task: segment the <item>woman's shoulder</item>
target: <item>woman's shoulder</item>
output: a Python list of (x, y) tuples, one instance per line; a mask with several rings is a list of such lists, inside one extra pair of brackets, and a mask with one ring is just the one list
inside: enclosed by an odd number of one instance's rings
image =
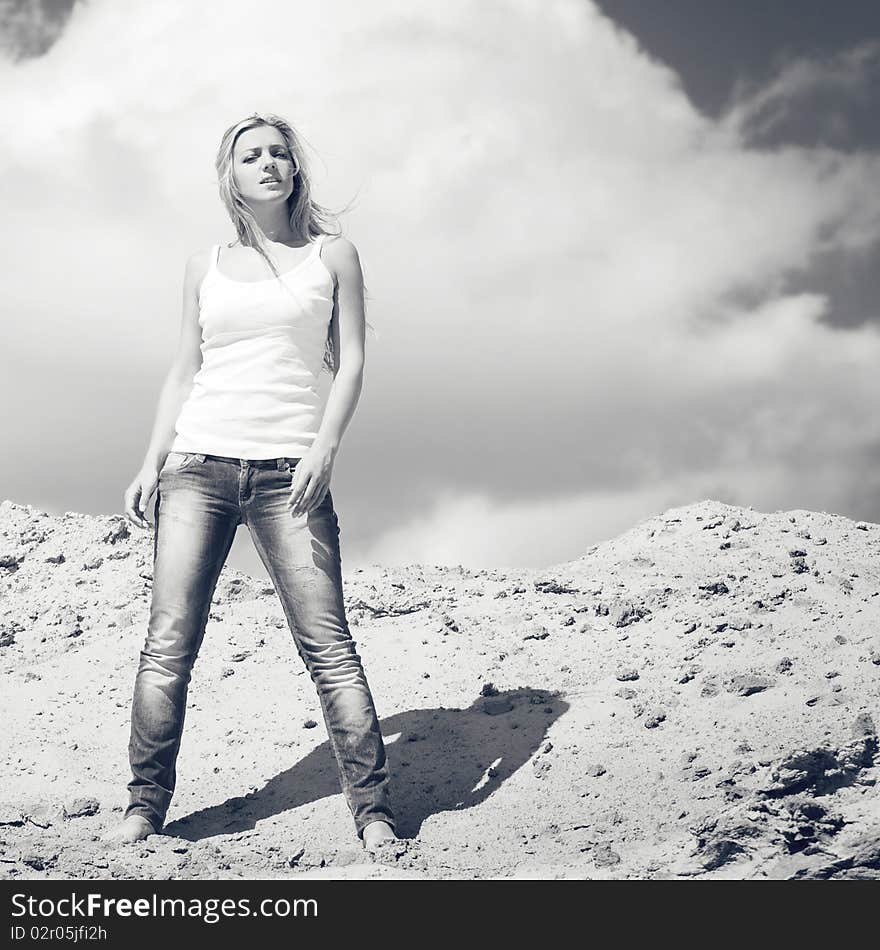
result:
[(203, 279), (207, 274), (211, 266), (216, 247), (216, 244), (210, 247), (201, 249), (190, 254), (186, 261), (185, 276), (186, 281), (196, 287), (200, 285)]
[(322, 237), (321, 257), (327, 269), (337, 283), (342, 282), (346, 285), (356, 279), (360, 273), (360, 264), (357, 250), (353, 242), (341, 235), (327, 234)]
[(322, 239), (322, 256), (327, 264), (333, 265), (329, 268), (339, 274), (344, 274), (359, 266), (359, 256), (355, 244), (349, 239), (342, 235), (325, 234)]
[(217, 245), (213, 245), (209, 247), (200, 249), (190, 254), (187, 261), (187, 268), (192, 268), (206, 270), (213, 258)]

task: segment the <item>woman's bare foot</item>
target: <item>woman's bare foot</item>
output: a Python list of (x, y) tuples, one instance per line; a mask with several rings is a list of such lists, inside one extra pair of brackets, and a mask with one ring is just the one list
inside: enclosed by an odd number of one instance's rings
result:
[(132, 815), (124, 819), (121, 824), (104, 835), (101, 840), (106, 844), (129, 843), (141, 840), (152, 834), (156, 833), (154, 826), (146, 819), (139, 815)]
[(370, 822), (363, 830), (362, 837), (364, 848), (369, 852), (373, 852), (380, 846), (387, 842), (399, 840), (388, 822), (380, 820)]

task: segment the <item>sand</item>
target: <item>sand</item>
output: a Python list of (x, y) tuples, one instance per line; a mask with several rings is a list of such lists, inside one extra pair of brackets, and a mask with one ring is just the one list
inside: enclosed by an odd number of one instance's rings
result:
[(127, 800), (130, 701), (150, 605), (152, 532), (138, 531), (121, 516), (54, 515), (8, 501), (0, 505), (0, 665), (5, 762), (0, 805), (0, 877), (7, 879), (477, 879), (701, 879), (880, 878), (880, 804), (876, 788), (880, 675), (880, 525), (808, 510), (762, 512), (708, 500), (663, 512), (570, 562), (535, 570), (478, 570), (425, 564), (344, 572), (348, 620), (375, 699), (388, 751), (400, 843), (377, 857), (363, 852), (341, 791), (315, 688), (296, 651), (276, 593), (269, 584), (224, 567), (191, 684), (175, 794), (163, 834), (109, 849), (99, 837), (119, 822)]

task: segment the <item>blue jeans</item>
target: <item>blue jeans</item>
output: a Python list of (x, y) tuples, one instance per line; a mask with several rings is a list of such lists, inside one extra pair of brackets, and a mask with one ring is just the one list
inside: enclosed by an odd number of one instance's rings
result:
[(331, 746), (337, 762), (341, 787), (360, 838), (367, 823), (381, 819), (396, 827), (390, 800), (386, 753), (371, 693), (345, 617), (338, 522), (329, 488), (318, 506), (296, 517), (287, 506), (297, 458), (253, 460), (172, 451), (160, 471), (156, 496), (152, 598), (147, 635), (135, 680), (129, 749), (132, 779), (128, 785), (130, 802), (124, 815), (141, 814), (160, 832), (173, 794), (191, 672), (202, 641), (216, 584), (229, 552), (239, 523), (245, 523), (281, 601), (295, 644), (317, 689)]

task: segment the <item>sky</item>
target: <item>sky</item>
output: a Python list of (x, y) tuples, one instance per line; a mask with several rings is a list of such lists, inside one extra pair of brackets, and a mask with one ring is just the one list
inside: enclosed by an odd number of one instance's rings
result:
[[(53, 3), (0, 0), (0, 101), (7, 129), (0, 161), (4, 344), (0, 358), (5, 454), (0, 496), (55, 513), (121, 514), (123, 492), (143, 462), (161, 385), (177, 344), (184, 263), (192, 252), (235, 237), (217, 192), (213, 160), (223, 129), (254, 111), (279, 113), (306, 138), (317, 201), (346, 211), (340, 222), (360, 254), (369, 293), (365, 388), (334, 465), (332, 488), (340, 523), (344, 570), (377, 563), (550, 568), (668, 508), (709, 498), (762, 510), (815, 509), (880, 522), (878, 243), (880, 228), (877, 87), (880, 64), (880, 13), (866, 3), (585, 0), (450, 0), (445, 3), (266, 0), (258, 9), (223, 0), (205, 6), (170, 0), (95, 0)], [(240, 529), (228, 564), (265, 577), (244, 526)]]

